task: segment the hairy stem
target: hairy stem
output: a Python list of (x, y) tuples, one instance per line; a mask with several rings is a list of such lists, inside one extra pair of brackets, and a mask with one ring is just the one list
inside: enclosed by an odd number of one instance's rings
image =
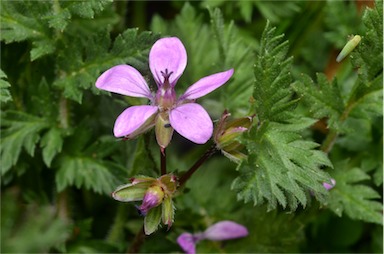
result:
[[(337, 130), (332, 129), (327, 135), (321, 147), (321, 150), (326, 153), (328, 153), (332, 150), (333, 146), (334, 145), (339, 134)], [(347, 106), (342, 114), (339, 119), (340, 123), (343, 123), (347, 118), (352, 109), (355, 105), (355, 102), (349, 102)]]
[(57, 216), (64, 221), (68, 221), (70, 217), (68, 203), (68, 191), (69, 190), (65, 189), (64, 190), (57, 194), (56, 209), (57, 207)]
[(194, 172), (196, 172), (199, 167), (209, 158), (217, 151), (216, 145), (215, 144), (211, 146), (202, 156), (189, 170), (180, 177), (179, 183), (180, 187), (184, 185), (189, 178), (191, 177)]
[(59, 120), (61, 128), (66, 129), (70, 128), (69, 127), (69, 121), (68, 104), (68, 100), (64, 97), (63, 96), (60, 98), (59, 105)]
[(127, 249), (127, 253), (138, 253), (142, 244), (143, 244), (145, 239), (144, 226), (137, 232), (137, 233), (134, 239), (132, 244), (128, 250)]
[[(57, 206), (58, 217), (66, 221), (70, 218), (69, 212), (68, 189), (64, 189), (64, 190), (58, 193), (57, 196), (57, 201), (56, 208)], [(59, 118), (58, 120), (62, 129), (68, 129), (69, 127), (69, 123), (68, 104), (67, 100), (63, 95), (60, 99), (59, 104)]]
[(164, 148), (165, 149), (160, 149), (160, 153), (161, 165), (161, 175), (165, 175), (167, 173), (166, 164), (166, 149)]

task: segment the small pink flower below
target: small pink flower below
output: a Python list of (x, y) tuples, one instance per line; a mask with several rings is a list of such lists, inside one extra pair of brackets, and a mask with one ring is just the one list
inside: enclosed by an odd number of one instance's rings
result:
[(221, 241), (235, 239), (244, 237), (248, 235), (248, 231), (246, 227), (232, 221), (221, 221), (209, 227), (202, 233), (190, 234), (192, 233), (183, 233), (177, 238), (177, 242), (186, 254), (196, 254), (196, 245), (199, 241), (207, 239), (213, 241)]

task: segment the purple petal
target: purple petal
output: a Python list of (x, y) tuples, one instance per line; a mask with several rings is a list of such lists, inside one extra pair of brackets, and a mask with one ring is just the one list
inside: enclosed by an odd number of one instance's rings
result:
[(190, 254), (195, 254), (196, 252), (196, 246), (197, 240), (192, 234), (188, 233), (183, 233), (177, 238), (177, 242), (182, 249), (183, 249), (185, 253)]
[(212, 135), (213, 129), (213, 123), (205, 109), (197, 103), (189, 103), (181, 105), (174, 109), (170, 113), (170, 121), (171, 125), (179, 134), (192, 141), (198, 144), (204, 144), (209, 140)]
[(139, 134), (144, 132), (154, 125), (154, 120), (158, 109), (156, 106), (143, 105), (139, 106), (133, 106), (128, 108), (121, 113), (116, 120), (114, 127), (114, 133), (115, 137), (120, 137), (129, 136), (129, 138), (132, 138)]
[(161, 72), (169, 71), (168, 73), (172, 72), (172, 74), (169, 78), (169, 81), (172, 86), (174, 86), (179, 78), (182, 74), (186, 66), (187, 62), (187, 54), (184, 46), (180, 40), (176, 37), (171, 37), (167, 38), (159, 39), (152, 47), (149, 56), (149, 61), (150, 69), (152, 73), (157, 84), (159, 85), (163, 83), (164, 79)]
[(188, 88), (184, 94), (180, 97), (180, 100), (187, 99), (196, 99), (201, 97), (209, 93), (223, 85), (228, 81), (233, 74), (234, 70), (230, 68), (230, 70), (223, 72), (217, 73), (203, 78), (198, 81)]
[(332, 178), (330, 180), (331, 184), (330, 184), (326, 182), (323, 183), (324, 188), (328, 189), (326, 190), (331, 190), (336, 184), (336, 180)]
[(248, 235), (248, 229), (243, 226), (234, 222), (230, 221), (221, 221), (209, 227), (204, 233), (205, 238), (211, 240), (215, 241), (219, 241), (238, 238), (244, 237)]
[(145, 97), (151, 99), (152, 95), (150, 90), (145, 80), (141, 74), (137, 70), (131, 66), (127, 65), (118, 65), (113, 67), (106, 71), (97, 79), (96, 83), (96, 87), (103, 90), (129, 96), (136, 97)]

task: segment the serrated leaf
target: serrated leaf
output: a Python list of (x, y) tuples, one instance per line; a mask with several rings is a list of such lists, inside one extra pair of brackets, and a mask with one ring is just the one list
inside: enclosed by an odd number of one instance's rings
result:
[(63, 144), (63, 141), (62, 132), (59, 128), (55, 127), (54, 127), (45, 133), (41, 140), (41, 146), (43, 149), (42, 153), (44, 162), (49, 168), (53, 159), (57, 154), (61, 152)]
[(330, 118), (328, 124), (330, 127), (340, 129), (340, 125), (339, 121), (342, 114), (345, 108), (345, 106), (340, 92), (340, 88), (337, 83), (336, 78), (331, 84), (327, 79), (325, 75), (318, 73), (317, 76), (317, 83), (315, 84), (309, 76), (303, 74), (298, 81), (293, 84), (295, 91), (301, 95), (304, 103), (310, 107), (310, 112), (312, 117), (319, 119), (326, 117)]
[(323, 165), (332, 166), (324, 153), (317, 150), (318, 144), (308, 141), (302, 140), (299, 134), (290, 131), (286, 131), (278, 125), (271, 123), (269, 125), (253, 131), (245, 138), (244, 143), (247, 147), (249, 155), (248, 160), (241, 163), (238, 167), (241, 175), (233, 181), (232, 187), (238, 194), (238, 198), (242, 199), (246, 202), (253, 201), (254, 205), (258, 205), (267, 201), (269, 210), (276, 209), (277, 204), (295, 210), (299, 202), (304, 207), (308, 204), (309, 193), (311, 193), (322, 202), (326, 193), (322, 183), (329, 180), (329, 176), (319, 168)]
[(31, 54), (31, 59), (32, 61), (42, 56), (54, 52), (55, 46), (52, 37), (52, 32), (47, 25), (39, 16), (47, 12), (50, 8), (50, 2), (43, 2), (25, 1), (21, 2), (17, 1), (1, 1), (1, 8), (2, 8), (0, 21), (2, 24), (2, 38), (6, 43), (17, 42), (27, 40), (33, 40), (33, 48)]
[[(60, 36), (56, 36), (55, 32), (63, 33), (71, 19), (72, 15), (78, 16), (84, 19), (94, 19), (96, 14), (101, 12), (111, 1), (107, 0), (92, 0), (88, 1), (9, 1), (2, 1), (1, 4), (2, 9), (1, 13), (2, 33), (2, 38), (6, 43), (17, 42), (26, 40), (30, 40), (33, 46), (30, 54), (32, 62), (33, 61), (43, 56), (53, 53), (61, 47), (56, 44)], [(79, 29), (83, 24), (78, 23), (73, 26)]]
[(351, 61), (354, 67), (358, 69), (358, 78), (359, 80), (358, 85), (368, 86), (370, 81), (382, 74), (383, 70), (383, 21), (382, 17), (383, 9), (383, 1), (376, 1), (374, 9), (367, 9), (364, 13), (362, 19), (363, 23), (367, 30), (365, 34), (362, 35), (362, 39), (360, 44), (354, 51), (351, 55)]
[(255, 100), (254, 104), (255, 112), (261, 121), (269, 120), (272, 121), (277, 121), (282, 119), (285, 111), (292, 108), (296, 101), (291, 99), (293, 93), (290, 86), (291, 80), (290, 67), (291, 69), (292, 58), (285, 58), (288, 50), (288, 41), (282, 41), (284, 35), (275, 35), (276, 28), (271, 28), (269, 22), (268, 22), (263, 33), (254, 68), (254, 74), (255, 78), (254, 83), (253, 97)]
[(328, 207), (340, 217), (344, 213), (353, 219), (361, 220), (374, 223), (381, 224), (383, 219), (382, 214), (383, 205), (379, 202), (380, 198), (380, 195), (370, 187), (359, 182), (370, 179), (370, 177), (359, 168), (348, 169), (348, 162), (343, 162), (336, 165), (333, 173), (332, 171), (332, 176), (336, 181), (336, 186), (330, 191), (330, 195), (328, 201)]
[(114, 172), (121, 171), (121, 167), (114, 163), (94, 159), (90, 157), (64, 155), (60, 159), (60, 167), (56, 174), (56, 181), (57, 189), (59, 192), (70, 186), (75, 186), (78, 188), (84, 188), (88, 190), (91, 190), (97, 193), (110, 194), (120, 182), (119, 175)]
[(45, 119), (30, 115), (26, 113), (14, 111), (8, 111), (4, 113), (2, 118), (1, 147), (0, 151), (1, 155), (2, 168), (1, 173), (3, 176), (11, 167), (17, 163), (22, 147), (33, 157), (36, 144), (40, 138), (40, 132), (44, 129), (49, 127), (49, 122)]
[(5, 103), (12, 100), (12, 97), (8, 88), (11, 87), (11, 86), (8, 81), (6, 81), (7, 76), (0, 68), (0, 101), (1, 103)]
[(73, 1), (63, 2), (65, 3), (63, 5), (67, 8), (73, 13), (83, 18), (87, 18), (90, 19), (94, 18), (95, 14), (99, 13), (100, 12), (104, 9), (106, 5), (112, 2), (112, 0), (89, 0), (85, 1)]
[(139, 34), (137, 29), (129, 29), (115, 38), (115, 42), (111, 43), (109, 31), (105, 31), (94, 34), (88, 38), (84, 42), (84, 38), (73, 38), (71, 44), (75, 47), (66, 47), (58, 53), (58, 63), (60, 71), (59, 78), (54, 81), (54, 86), (60, 87), (64, 92), (64, 96), (77, 102), (81, 103), (83, 90), (91, 88), (95, 93), (100, 93), (94, 86), (95, 81), (100, 74), (107, 69), (119, 64), (130, 64), (140, 70), (144, 70), (148, 69), (147, 64), (148, 59), (147, 56), (149, 49), (157, 36), (149, 32), (143, 32)]
[(375, 8), (365, 10), (363, 17), (363, 22), (367, 30), (365, 34), (362, 35), (362, 39), (360, 44), (351, 55), (351, 60), (352, 64), (357, 70), (358, 78), (351, 90), (348, 100), (349, 104), (354, 105), (351, 114), (357, 114), (361, 117), (367, 118), (371, 115), (382, 115), (382, 100), (383, 78), (383, 36), (382, 1), (377, 1)]

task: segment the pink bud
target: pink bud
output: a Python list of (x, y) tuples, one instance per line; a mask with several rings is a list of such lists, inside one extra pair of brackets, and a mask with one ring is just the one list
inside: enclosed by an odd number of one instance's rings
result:
[(330, 179), (331, 183), (331, 184), (324, 182), (323, 185), (327, 190), (330, 190), (335, 187), (336, 183), (336, 180), (332, 178)]
[(156, 185), (149, 188), (148, 189), (143, 199), (142, 205), (139, 207), (141, 214), (145, 216), (150, 209), (155, 207), (161, 204), (164, 198), (164, 193), (161, 187), (160, 187)]

